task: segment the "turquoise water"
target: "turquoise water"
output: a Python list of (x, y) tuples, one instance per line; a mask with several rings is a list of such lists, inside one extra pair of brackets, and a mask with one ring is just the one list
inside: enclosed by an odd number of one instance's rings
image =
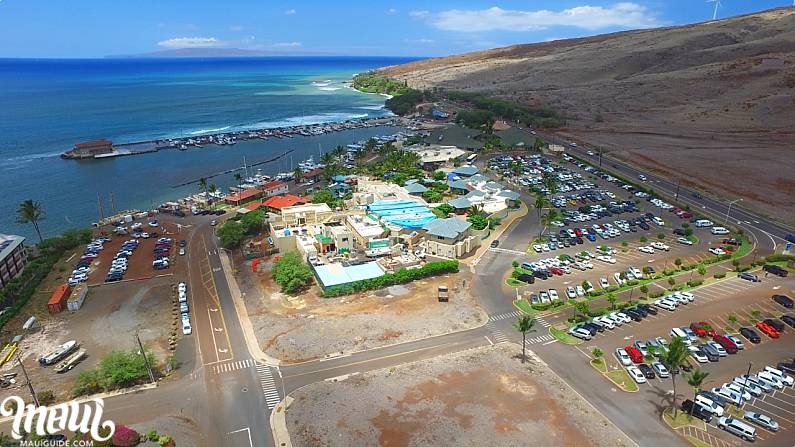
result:
[[(233, 146), (209, 147), (182, 152), (172, 150), (138, 156), (81, 162), (61, 160), (58, 155), (78, 142), (105, 137), (118, 143), (259, 128), (340, 121), (386, 115), (382, 96), (357, 92), (342, 85), (356, 72), (409, 61), (403, 58), (312, 58), (92, 60), (0, 60), (0, 192), (0, 232), (33, 235), (32, 229), (14, 222), (17, 203), (29, 198), (43, 203), (47, 216), (41, 225), (44, 235), (54, 235), (71, 226), (85, 226), (98, 219), (98, 194), (106, 213), (110, 208), (109, 195), (112, 191), (116, 209), (144, 208), (196, 192), (196, 186), (172, 188), (177, 184), (243, 165), (244, 155), (249, 163), (265, 160), (292, 148), (294, 163), (325, 150), (371, 136), (393, 133), (396, 129), (362, 129), (318, 136), (241, 142)], [(289, 169), (288, 159), (260, 167), (268, 174)], [(232, 185), (235, 181), (228, 175), (212, 179), (220, 188)]]

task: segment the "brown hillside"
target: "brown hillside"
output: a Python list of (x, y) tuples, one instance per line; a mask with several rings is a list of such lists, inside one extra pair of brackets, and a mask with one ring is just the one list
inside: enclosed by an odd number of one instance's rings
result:
[(745, 198), (745, 205), (792, 222), (795, 218), (792, 200), (795, 195), (795, 8), (783, 8), (729, 19), (684, 26), (618, 33), (584, 38), (515, 46), (415, 62), (382, 70), (383, 74), (408, 81), (410, 85), (421, 88), (437, 86), (449, 89), (478, 91), (531, 104), (548, 104), (570, 116), (570, 126), (561, 132), (583, 142), (604, 147), (618, 157), (721, 194)]

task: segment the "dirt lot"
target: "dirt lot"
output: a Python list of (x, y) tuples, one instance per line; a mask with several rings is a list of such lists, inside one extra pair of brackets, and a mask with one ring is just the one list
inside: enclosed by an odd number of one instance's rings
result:
[[(103, 356), (114, 350), (126, 350), (134, 348), (134, 335), (137, 330), (143, 343), (153, 351), (161, 362), (166, 360), (168, 353), (168, 337), (176, 318), (171, 311), (173, 279), (170, 275), (145, 281), (122, 282), (90, 288), (82, 308), (76, 312), (65, 311), (52, 316), (44, 314), (33, 330), (26, 334), (18, 350), (33, 383), (40, 390), (51, 389), (59, 400), (68, 397), (75, 376), (80, 372), (94, 368)], [(76, 340), (82, 347), (87, 349), (87, 357), (72, 370), (61, 374), (55, 373), (53, 366), (43, 367), (38, 364), (39, 357), (50, 352), (59, 345), (70, 340)], [(3, 366), (0, 371), (21, 373), (15, 357), (13, 361)], [(27, 395), (25, 391), (13, 386), (0, 391), (2, 397), (12, 394)], [(16, 319), (26, 318), (30, 313), (24, 312)], [(33, 301), (27, 307), (44, 305)], [(14, 333), (23, 333), (21, 329)]]
[(558, 446), (625, 446), (634, 444), (543, 365), (531, 359), (523, 366), (516, 355), (520, 347), (513, 344), (501, 344), (496, 346), (437, 357), (432, 360), (367, 373), (339, 382), (320, 382), (294, 392), (295, 399), (287, 413), (287, 422), (293, 444), (297, 446), (356, 445), (404, 446), (411, 445), (493, 445), (512, 446), (527, 445), (530, 439), (539, 445)]
[[(335, 353), (366, 349), (428, 337), (479, 326), (486, 322), (488, 316), (477, 304), (475, 298), (467, 291), (472, 275), (463, 273), (428, 279), (401, 286), (395, 286), (382, 290), (330, 299), (317, 297), (315, 289), (294, 299), (283, 295), (269, 277), (269, 261), (262, 264), (262, 273), (252, 274), (249, 263), (239, 269), (237, 279), (243, 292), (248, 312), (263, 351), (277, 358), (290, 362), (295, 362), (319, 358)], [(439, 303), (436, 298), (437, 285), (449, 285), (451, 292), (450, 303)]]

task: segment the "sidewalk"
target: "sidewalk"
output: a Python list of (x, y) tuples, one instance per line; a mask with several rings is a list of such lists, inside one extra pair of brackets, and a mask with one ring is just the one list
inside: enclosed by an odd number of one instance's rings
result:
[(294, 399), (288, 395), (271, 412), (270, 423), (272, 433), (276, 446), (283, 447), (292, 447), (288, 429), (286, 422), (286, 413)]
[(231, 262), (227, 253), (225, 250), (219, 250), (219, 257), (221, 261), (222, 268), (228, 284), (232, 300), (235, 306), (237, 316), (243, 331), (244, 337), (250, 353), (255, 359), (269, 366), (278, 367), (281, 363), (281, 361), (266, 354), (261, 350), (252, 325), (250, 320), (237, 283), (232, 273), (232, 269)]

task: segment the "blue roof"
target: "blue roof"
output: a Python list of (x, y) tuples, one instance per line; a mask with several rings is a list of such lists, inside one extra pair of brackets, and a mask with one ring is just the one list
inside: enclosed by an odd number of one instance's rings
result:
[(460, 180), (454, 180), (456, 181), (452, 181), (448, 182), (449, 187), (457, 189), (468, 190), (467, 185), (464, 181)]
[(347, 284), (357, 281), (379, 277), (384, 275), (384, 271), (376, 261), (363, 264), (350, 266), (344, 266), (338, 263), (314, 266), (315, 272), (323, 287), (325, 288)]
[(426, 224), (437, 219), (437, 218), (429, 208), (421, 203), (409, 200), (381, 200), (367, 206), (369, 211), (380, 218), (381, 220), (407, 228), (416, 229), (422, 228)]
[(471, 203), (467, 198), (463, 197), (459, 197), (448, 202), (449, 205), (452, 206), (457, 209), (465, 209), (470, 207)]
[(452, 239), (457, 237), (461, 233), (467, 230), (471, 225), (471, 223), (461, 219), (455, 218), (447, 218), (445, 219), (438, 219), (435, 221), (430, 223), (423, 227), (428, 233), (434, 235)]
[(419, 183), (414, 182), (414, 183), (407, 184), (406, 183), (405, 188), (410, 194), (414, 194), (418, 193), (420, 194), (425, 192), (428, 191), (428, 188)]
[(459, 179), (460, 177), (452, 172), (447, 174), (447, 180), (450, 181), (454, 181)]
[(456, 175), (457, 174), (465, 176), (471, 176), (476, 174), (479, 172), (479, 168), (476, 166), (466, 165), (468, 166), (461, 166), (457, 168), (453, 171)]

